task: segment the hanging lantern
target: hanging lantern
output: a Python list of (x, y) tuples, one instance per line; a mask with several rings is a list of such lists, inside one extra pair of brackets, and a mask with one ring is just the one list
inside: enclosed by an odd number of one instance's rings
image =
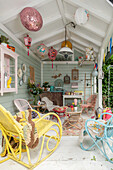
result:
[(75, 13), (75, 20), (77, 24), (78, 25), (82, 25), (86, 24), (86, 23), (89, 19), (89, 15), (87, 11), (88, 10), (86, 10), (83, 8), (78, 8)]
[(56, 51), (52, 46), (49, 50), (48, 57), (49, 55), (49, 58), (52, 62), (52, 69), (53, 67), (53, 62), (56, 58), (57, 53), (57, 49)]
[(66, 42), (64, 41), (62, 42), (61, 47), (61, 48), (66, 47), (70, 48), (71, 50), (72, 48), (72, 43), (71, 42), (66, 40)]
[(94, 69), (92, 73), (93, 78), (94, 77), (97, 77), (98, 75), (97, 68), (98, 70), (98, 64), (96, 62), (94, 65)]
[(29, 55), (29, 47), (31, 47), (31, 42), (32, 40), (29, 36), (28, 34), (27, 37), (24, 37), (24, 41), (25, 45), (28, 49), (28, 57)]
[(43, 24), (43, 21), (41, 16), (39, 12), (34, 8), (30, 7), (27, 7), (23, 9), (20, 13), (20, 18), (22, 23), (24, 27), (30, 31), (39, 31), (41, 28)]
[(98, 73), (96, 69), (94, 69), (92, 73), (93, 78), (94, 77), (97, 77), (98, 75)]
[(42, 58), (43, 57), (48, 54), (48, 50), (47, 46), (43, 45), (45, 44), (41, 44), (37, 46), (37, 50), (38, 56), (39, 54)]

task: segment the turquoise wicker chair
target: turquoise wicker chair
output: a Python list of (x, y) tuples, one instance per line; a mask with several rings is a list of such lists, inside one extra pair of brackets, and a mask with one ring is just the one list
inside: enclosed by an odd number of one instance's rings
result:
[[(85, 122), (85, 129), (82, 131), (81, 136), (82, 137), (83, 137), (80, 143), (81, 148), (86, 151), (87, 151), (91, 149), (95, 146), (99, 147), (98, 148), (101, 152), (106, 158), (109, 162), (113, 163), (113, 114), (107, 113), (103, 113), (100, 118), (99, 120), (89, 119)], [(90, 142), (87, 142), (87, 143), (83, 141), (83, 140), (86, 135), (89, 135), (92, 140), (93, 143), (89, 146), (89, 144), (87, 147), (82, 145), (86, 144), (84, 145), (86, 145)], [(112, 116), (111, 117), (109, 120), (105, 121), (102, 118), (104, 114), (108, 114)], [(109, 154), (110, 152), (110, 156)]]

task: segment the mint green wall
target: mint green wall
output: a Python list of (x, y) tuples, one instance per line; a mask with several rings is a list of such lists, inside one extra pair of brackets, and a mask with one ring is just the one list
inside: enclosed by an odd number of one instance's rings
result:
[[(9, 39), (10, 45), (14, 46), (15, 48), (15, 52), (19, 54), (18, 61), (18, 68), (20, 68), (23, 63), (26, 64), (27, 69), (26, 72), (26, 83), (22, 83), (24, 84), (21, 86), (19, 84), (20, 79), (18, 77), (18, 94), (14, 93), (4, 93), (4, 95), (2, 96), (0, 96), (0, 104), (1, 104), (8, 110), (13, 114), (16, 112), (17, 112), (17, 110), (13, 103), (14, 99), (19, 98), (27, 99), (31, 97), (29, 96), (27, 87), (28, 77), (30, 76), (29, 67), (30, 66), (34, 67), (35, 71), (35, 81), (38, 83), (42, 82), (41, 81), (41, 64), (35, 59), (30, 55), (31, 56), (28, 56), (26, 51), (20, 46), (10, 38)], [(5, 37), (9, 37), (7, 35), (2, 32), (4, 31), (0, 31), (0, 36), (1, 34), (7, 36)]]
[(78, 61), (78, 57), (82, 56), (82, 57), (86, 58), (84, 57), (86, 56), (81, 53), (75, 50), (74, 51), (74, 61)]
[[(64, 89), (67, 91), (72, 91), (72, 92), (76, 90), (83, 91), (84, 91), (84, 86), (85, 72), (87, 76), (87, 79), (91, 78), (90, 77), (90, 73), (92, 73), (93, 69), (94, 66), (92, 65), (83, 65), (82, 67), (78, 66), (78, 64), (74, 65), (76, 64), (57, 64), (57, 68), (56, 65), (56, 63), (55, 65), (53, 61), (53, 70), (51, 64), (44, 64), (43, 71), (43, 82), (47, 81), (48, 83), (49, 81), (50, 85), (54, 85), (54, 81), (58, 79), (60, 79), (64, 81), (64, 77), (67, 73), (70, 77), (70, 84), (64, 84)], [(74, 68), (78, 69), (79, 71), (79, 80), (72, 80), (71, 73)], [(71, 87), (71, 83), (73, 82), (78, 82), (78, 89), (72, 89)], [(60, 72), (62, 75), (56, 79), (52, 78), (53, 75), (58, 75)], [(86, 91), (87, 97), (90, 95), (91, 91), (91, 89), (89, 88), (87, 88), (87, 93)], [(92, 83), (93, 85), (93, 80)]]

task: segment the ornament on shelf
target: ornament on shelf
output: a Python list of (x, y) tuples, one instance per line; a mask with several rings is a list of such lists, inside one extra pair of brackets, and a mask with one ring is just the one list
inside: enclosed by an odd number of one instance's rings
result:
[(86, 24), (89, 19), (89, 16), (88, 11), (83, 8), (78, 8), (75, 13), (75, 20), (77, 24), (78, 25), (82, 25)]
[(57, 53), (57, 49), (56, 51), (52, 46), (49, 50), (48, 54), (49, 58), (52, 62), (52, 69), (53, 67), (53, 62), (56, 58)]
[(40, 55), (43, 59), (44, 56), (48, 54), (48, 49), (46, 45), (42, 44), (41, 44), (37, 46), (37, 51), (38, 55)]
[(30, 7), (27, 7), (23, 9), (20, 13), (20, 18), (22, 23), (24, 27), (30, 31), (39, 31), (41, 28), (43, 24), (43, 21), (41, 16), (39, 12), (34, 8)]
[(24, 37), (24, 41), (25, 45), (28, 49), (28, 57), (29, 55), (29, 47), (31, 47), (31, 42), (32, 40), (29, 36), (28, 34), (27, 37)]
[(78, 58), (78, 62), (79, 66), (83, 66), (82, 65), (84, 61), (84, 60), (83, 56), (79, 56)]
[(86, 60), (94, 60), (94, 51), (92, 47), (87, 47), (86, 50)]

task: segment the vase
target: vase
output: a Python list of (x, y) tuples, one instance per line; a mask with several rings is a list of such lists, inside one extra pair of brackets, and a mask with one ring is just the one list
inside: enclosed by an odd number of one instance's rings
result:
[(74, 111), (77, 111), (77, 107), (74, 107)]
[(47, 91), (47, 88), (45, 86), (44, 91)]
[(0, 43), (3, 45), (6, 47), (7, 47), (7, 44), (5, 43)]
[(74, 111), (74, 107), (71, 107), (71, 111), (73, 112)]

